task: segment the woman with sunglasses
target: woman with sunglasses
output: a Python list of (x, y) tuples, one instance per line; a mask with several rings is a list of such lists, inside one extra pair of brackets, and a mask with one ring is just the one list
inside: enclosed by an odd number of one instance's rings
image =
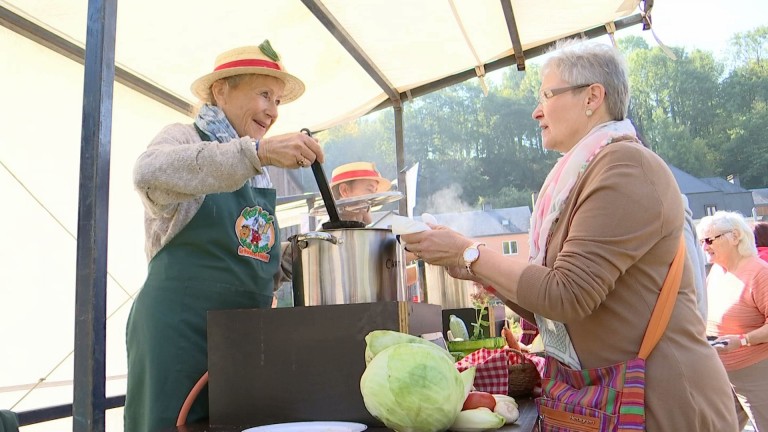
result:
[(717, 211), (714, 215), (702, 218), (697, 228), (702, 247), (713, 265), (707, 278), (708, 300), (708, 312), (707, 335), (717, 337), (715, 346), (724, 365), (739, 403), (758, 431), (768, 431), (768, 264), (758, 257), (753, 233), (743, 216), (734, 212)]

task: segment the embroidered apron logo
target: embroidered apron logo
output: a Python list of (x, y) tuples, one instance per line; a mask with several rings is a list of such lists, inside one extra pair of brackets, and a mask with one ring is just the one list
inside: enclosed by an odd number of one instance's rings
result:
[(265, 262), (270, 262), (270, 257), (269, 252), (275, 243), (274, 216), (265, 211), (260, 206), (244, 208), (240, 215), (235, 222), (235, 232), (239, 240), (238, 255), (250, 257)]

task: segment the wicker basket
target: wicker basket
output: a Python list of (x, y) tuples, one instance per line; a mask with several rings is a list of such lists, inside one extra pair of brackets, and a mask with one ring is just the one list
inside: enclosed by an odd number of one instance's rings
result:
[(513, 364), (510, 360), (509, 369), (509, 396), (515, 397), (527, 395), (531, 394), (536, 386), (540, 383), (541, 378), (535, 365), (526, 358), (522, 352), (512, 349), (511, 350), (514, 354), (510, 355), (518, 354), (518, 362)]

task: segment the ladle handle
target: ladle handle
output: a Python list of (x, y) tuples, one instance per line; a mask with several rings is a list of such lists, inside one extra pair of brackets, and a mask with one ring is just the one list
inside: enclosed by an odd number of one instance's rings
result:
[(312, 170), (318, 184), (319, 189), (327, 210), (331, 222), (340, 222), (340, 217), (338, 211), (323, 169), (321, 165), (317, 160), (311, 164)]
[[(316, 159), (311, 165), (312, 170), (327, 211), (329, 216), (330, 222), (339, 222), (340, 220), (339, 214), (325, 174), (321, 164)], [(311, 136), (311, 132), (306, 128), (302, 128), (301, 132)]]

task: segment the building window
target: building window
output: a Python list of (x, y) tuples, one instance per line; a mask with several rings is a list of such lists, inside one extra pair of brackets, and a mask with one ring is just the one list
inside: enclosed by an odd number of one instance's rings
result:
[(506, 255), (517, 255), (518, 253), (518, 248), (517, 241), (503, 241), (502, 244), (503, 254)]
[(717, 209), (716, 205), (705, 205), (705, 214), (708, 216), (712, 216), (717, 210)]

